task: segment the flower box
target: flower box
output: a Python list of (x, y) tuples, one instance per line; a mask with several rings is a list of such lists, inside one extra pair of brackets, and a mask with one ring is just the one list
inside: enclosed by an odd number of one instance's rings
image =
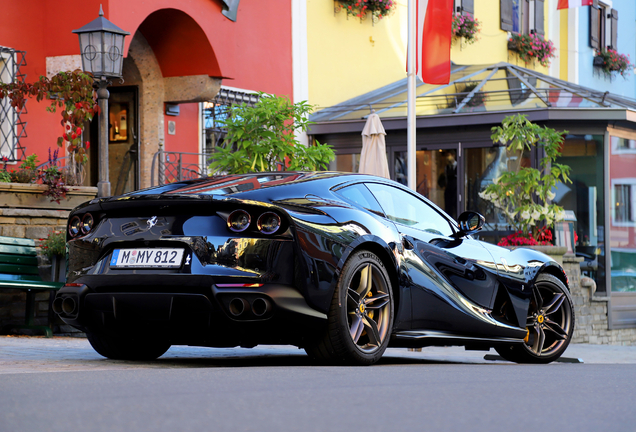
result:
[(42, 209), (47, 209), (54, 208), (62, 210), (71, 210), (77, 206), (96, 197), (97, 191), (97, 187), (75, 186), (68, 186), (67, 199), (60, 199), (60, 204), (52, 203), (49, 197), (42, 194), (49, 186), (38, 184), (16, 183), (0, 183), (0, 202), (2, 202), (2, 207)]
[(598, 55), (593, 58), (593, 65), (596, 66), (601, 66), (601, 68), (604, 64), (604, 60), (600, 55), (599, 57)]
[(543, 37), (536, 34), (519, 34), (513, 33), (508, 41), (508, 50), (516, 52), (519, 58), (526, 63), (537, 60), (542, 66), (547, 67), (550, 65), (551, 59), (555, 57), (556, 53), (556, 49), (551, 41)]
[(595, 56), (593, 59), (593, 65), (600, 68), (606, 75), (611, 75), (614, 71), (624, 76), (635, 66), (630, 61), (628, 55), (621, 54), (614, 50), (609, 49), (607, 50), (597, 51)]

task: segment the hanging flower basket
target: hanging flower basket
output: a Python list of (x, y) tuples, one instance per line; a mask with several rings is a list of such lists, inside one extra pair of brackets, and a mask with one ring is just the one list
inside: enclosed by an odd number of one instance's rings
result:
[(551, 59), (555, 57), (556, 50), (553, 43), (549, 40), (541, 37), (535, 34), (531, 34), (527, 35), (523, 34), (512, 34), (511, 38), (508, 41), (508, 49), (517, 53), (518, 56), (526, 63), (536, 60), (543, 66), (546, 67), (550, 66)]
[(613, 72), (617, 72), (623, 76), (628, 73), (634, 66), (629, 60), (629, 55), (619, 54), (616, 50), (607, 49), (609, 50), (598, 51), (593, 61), (593, 65), (600, 67), (603, 72), (607, 75), (611, 75)]
[(396, 4), (396, 0), (336, 0), (336, 12), (342, 10), (346, 11), (348, 16), (353, 16), (361, 19), (364, 19), (368, 13), (371, 13), (372, 19), (375, 21), (383, 18), (390, 14), (395, 10)]
[(452, 26), (453, 38), (463, 38), (467, 44), (471, 44), (477, 41), (477, 35), (480, 31), (481, 23), (477, 19), (470, 16), (471, 15), (453, 14), (453, 19)]

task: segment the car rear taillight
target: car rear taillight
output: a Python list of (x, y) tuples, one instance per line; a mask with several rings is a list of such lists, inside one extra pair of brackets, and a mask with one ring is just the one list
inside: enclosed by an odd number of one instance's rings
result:
[(261, 233), (270, 235), (276, 233), (279, 229), (281, 225), (281, 219), (276, 213), (270, 212), (263, 213), (258, 219), (257, 224), (258, 229)]
[(251, 220), (250, 214), (243, 210), (234, 210), (229, 216), (227, 220), (227, 224), (229, 229), (234, 232), (243, 232), (249, 227)]

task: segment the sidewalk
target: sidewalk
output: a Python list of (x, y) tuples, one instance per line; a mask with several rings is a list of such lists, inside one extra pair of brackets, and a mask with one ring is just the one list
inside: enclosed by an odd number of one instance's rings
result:
[[(309, 360), (303, 351), (291, 346), (259, 346), (253, 349), (235, 348), (212, 348), (179, 346), (173, 347), (156, 362), (133, 362), (108, 360), (96, 353), (85, 338), (55, 337), (51, 338), (18, 336), (0, 336), (0, 374), (13, 373), (52, 372), (92, 370), (144, 368), (230, 367), (234, 362), (258, 364), (260, 362), (302, 366), (311, 366)], [(513, 365), (504, 361), (491, 361), (483, 359), (486, 354), (496, 355), (495, 351), (467, 351), (462, 347), (428, 347), (418, 351), (394, 348), (388, 349), (379, 365), (403, 364), (411, 362), (415, 364), (446, 364), (450, 363), (467, 364), (490, 364)], [(571, 359), (581, 359), (584, 364), (636, 364), (636, 346), (571, 344), (563, 357)]]

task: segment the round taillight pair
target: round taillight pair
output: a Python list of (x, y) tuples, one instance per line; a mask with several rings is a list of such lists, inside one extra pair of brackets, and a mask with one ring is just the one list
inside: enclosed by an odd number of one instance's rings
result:
[(94, 225), (94, 219), (90, 213), (86, 213), (80, 220), (79, 216), (75, 216), (69, 221), (68, 231), (71, 237), (77, 237), (80, 233), (84, 235), (88, 234), (92, 229)]
[[(257, 227), (261, 233), (270, 235), (278, 231), (281, 225), (281, 218), (275, 213), (271, 212), (267, 212), (260, 215), (257, 221)], [(245, 210), (234, 210), (229, 216), (227, 222), (229, 229), (234, 232), (243, 232), (250, 226), (251, 220), (251, 216)]]
[(234, 210), (229, 216), (227, 222), (229, 229), (234, 232), (242, 232), (246, 230), (249, 226), (251, 222), (251, 217), (246, 211), (242, 210)]
[(264, 234), (273, 234), (278, 231), (281, 225), (281, 220), (279, 216), (275, 213), (271, 212), (267, 212), (262, 214), (259, 218), (257, 222), (258, 229)]

